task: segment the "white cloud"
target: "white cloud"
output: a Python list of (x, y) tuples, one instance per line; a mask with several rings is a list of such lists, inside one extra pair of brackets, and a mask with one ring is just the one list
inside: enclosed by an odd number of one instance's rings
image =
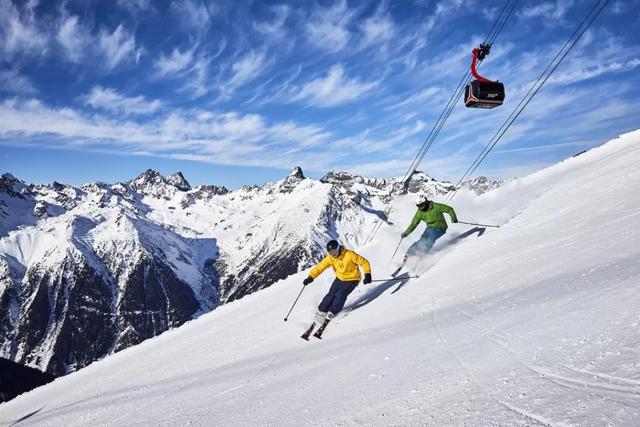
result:
[(556, 20), (562, 20), (570, 8), (573, 4), (573, 0), (558, 0), (555, 2), (546, 2), (538, 3), (532, 6), (526, 7), (519, 13), (519, 16), (529, 19), (534, 18), (543, 18)]
[(101, 31), (98, 37), (98, 44), (105, 58), (107, 67), (109, 69), (113, 69), (128, 58), (133, 56), (137, 59), (140, 52), (136, 47), (135, 36), (127, 30), (126, 30), (121, 23), (112, 33), (105, 31)]
[(439, 105), (443, 101), (443, 97), (438, 95), (440, 95), (441, 89), (434, 87), (427, 87), (416, 93), (410, 94), (403, 96), (401, 101), (395, 102), (384, 108), (387, 111), (396, 110), (405, 107), (420, 103), (423, 109), (425, 104), (432, 105), (437, 103)]
[(162, 102), (158, 100), (149, 101), (142, 96), (132, 97), (126, 97), (120, 94), (115, 90), (99, 86), (95, 86), (87, 96), (83, 97), (85, 104), (90, 105), (94, 108), (107, 110), (113, 112), (127, 115), (134, 114), (142, 115), (155, 113), (163, 106)]
[(328, 8), (317, 8), (312, 14), (305, 27), (306, 34), (310, 43), (321, 49), (332, 53), (336, 53), (344, 48), (352, 37), (348, 27), (354, 16), (353, 12), (349, 11), (346, 0), (340, 0)]
[(211, 90), (208, 83), (209, 75), (209, 70), (210, 58), (202, 57), (195, 61), (188, 71), (185, 75), (183, 84), (179, 90), (192, 93), (194, 96), (199, 97), (206, 94)]
[(377, 14), (363, 21), (361, 26), (361, 30), (363, 34), (362, 46), (368, 46), (386, 42), (394, 38), (395, 32), (395, 26), (392, 19), (389, 15)]
[(211, 62), (221, 55), (226, 48), (226, 41), (223, 39), (220, 44), (217, 51), (211, 55), (199, 48), (199, 45), (195, 45), (191, 48), (183, 51), (175, 47), (169, 56), (162, 54), (154, 63), (154, 68), (157, 72), (157, 76), (167, 78), (178, 78), (181, 84), (177, 91), (190, 93), (197, 97), (205, 95), (213, 89), (214, 85), (211, 84), (209, 74)]
[(81, 24), (78, 16), (65, 16), (60, 22), (56, 38), (62, 47), (68, 59), (72, 62), (78, 62), (88, 54), (87, 49), (94, 41), (89, 29)]
[(216, 12), (216, 5), (205, 5), (204, 3), (197, 0), (180, 0), (172, 2), (171, 9), (177, 14), (180, 19), (180, 25), (189, 30), (192, 30), (201, 36), (209, 29), (212, 17)]
[(227, 95), (236, 89), (252, 81), (264, 71), (269, 65), (267, 61), (265, 52), (251, 51), (236, 61), (231, 66), (231, 75), (227, 82), (223, 83), (221, 90), (223, 95)]
[(319, 127), (311, 125), (299, 125), (293, 122), (269, 124), (262, 116), (255, 114), (242, 115), (234, 112), (220, 113), (200, 110), (174, 111), (168, 115), (144, 122), (109, 118), (96, 114), (87, 114), (67, 108), (56, 109), (47, 106), (36, 100), (27, 101), (7, 100), (0, 104), (0, 136), (17, 143), (24, 142), (38, 144), (42, 139), (37, 137), (47, 135), (46, 145), (56, 144), (60, 148), (73, 147), (88, 150), (101, 150), (117, 152), (121, 154), (140, 154), (187, 159), (216, 163), (287, 168), (309, 154), (302, 151), (311, 145), (318, 145), (331, 139), (331, 134)]
[(445, 19), (450, 17), (462, 7), (466, 5), (469, 2), (466, 0), (444, 0), (437, 3), (434, 11), (428, 18), (425, 25), (427, 32), (434, 28), (437, 24), (441, 22)]
[(379, 161), (375, 162), (360, 163), (356, 165), (345, 165), (337, 166), (336, 169), (343, 170), (366, 177), (384, 177), (399, 176), (405, 172), (410, 162), (410, 159), (397, 159)]
[(151, 4), (151, 0), (117, 0), (117, 4), (124, 9), (132, 13), (136, 14), (143, 11), (151, 10), (152, 8)]
[(323, 107), (329, 107), (357, 100), (374, 89), (379, 85), (380, 81), (368, 82), (362, 82), (357, 79), (350, 79), (345, 76), (342, 66), (338, 65), (334, 65), (329, 71), (326, 77), (320, 77), (305, 84), (290, 97), (290, 101), (302, 101), (311, 105)]
[(598, 63), (594, 65), (587, 63), (577, 65), (562, 73), (552, 75), (546, 84), (561, 84), (566, 85), (575, 83), (597, 77), (603, 74), (615, 72), (621, 72), (633, 70), (640, 67), (640, 58), (635, 58), (624, 63), (618, 62), (613, 62), (606, 64)]
[(282, 39), (286, 34), (285, 22), (290, 14), (290, 8), (285, 5), (279, 5), (271, 8), (275, 16), (272, 21), (260, 22), (254, 22), (253, 27), (256, 31), (269, 37), (272, 39)]
[(21, 95), (30, 95), (36, 93), (37, 91), (30, 80), (26, 77), (22, 75), (16, 70), (5, 70), (0, 72), (0, 91)]
[(187, 69), (193, 61), (195, 49), (195, 47), (191, 49), (182, 51), (175, 47), (169, 56), (162, 55), (155, 61), (154, 65), (162, 77), (163, 76), (174, 75)]
[(37, 3), (31, 0), (23, 7), (21, 12), (10, 0), (0, 0), (0, 52), (3, 56), (12, 57), (19, 54), (34, 54), (39, 55), (45, 53), (48, 43), (48, 36), (40, 30), (36, 22), (34, 10)]

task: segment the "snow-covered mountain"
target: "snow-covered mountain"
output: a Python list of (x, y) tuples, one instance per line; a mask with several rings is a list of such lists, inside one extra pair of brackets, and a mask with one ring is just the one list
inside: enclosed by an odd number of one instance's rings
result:
[[(294, 168), (288, 176), (278, 182), (231, 191), (221, 186), (207, 185), (193, 188), (180, 172), (167, 177), (149, 169), (130, 182), (113, 184), (91, 183), (78, 188), (54, 182), (50, 185), (29, 185), (6, 173), (0, 180), (0, 356), (58, 374), (80, 368), (103, 356), (137, 344), (227, 302), (235, 300), (296, 273), (321, 258), (326, 240), (338, 237), (348, 245), (357, 246), (369, 237), (376, 224), (384, 219), (384, 206), (401, 187), (399, 179), (382, 180), (370, 179), (339, 172), (330, 172), (320, 181), (306, 178), (300, 168)], [(421, 172), (410, 179), (409, 192), (424, 191), (432, 195), (444, 194), (452, 188), (452, 184), (437, 182)]]
[[(599, 425), (640, 426), (640, 345), (639, 338), (640, 228), (640, 130), (479, 197), (462, 190), (453, 202), (461, 220), (502, 224), (498, 230), (453, 224), (432, 253), (411, 267), (421, 276), (417, 279), (358, 286), (349, 297), (344, 311), (330, 323), (323, 340), (305, 341), (298, 338), (313, 317), (314, 309), (334, 278), (328, 271), (306, 288), (287, 323), (281, 320), (298, 294), (307, 271), (302, 271), (264, 290), (225, 305), (186, 324), (0, 405), (0, 423), (43, 426), (144, 424), (149, 425), (267, 425), (272, 426), (359, 425)], [(386, 277), (393, 267), (389, 262), (390, 251), (415, 209), (409, 194), (393, 199), (391, 215), (372, 241), (356, 249), (371, 261), (374, 279)], [(414, 233), (402, 244), (401, 251), (418, 235)]]

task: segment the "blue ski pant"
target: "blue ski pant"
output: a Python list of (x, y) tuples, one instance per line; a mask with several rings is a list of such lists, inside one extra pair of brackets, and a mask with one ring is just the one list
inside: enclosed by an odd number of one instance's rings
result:
[(433, 247), (437, 239), (441, 237), (446, 233), (446, 229), (433, 227), (428, 227), (423, 233), (419, 240), (413, 243), (409, 248), (406, 255), (410, 257), (416, 255), (422, 255), (430, 251)]
[(348, 296), (355, 288), (358, 285), (359, 281), (342, 281), (336, 278), (332, 284), (329, 291), (322, 300), (318, 307), (319, 312), (330, 312), (334, 315), (338, 314), (343, 308)]

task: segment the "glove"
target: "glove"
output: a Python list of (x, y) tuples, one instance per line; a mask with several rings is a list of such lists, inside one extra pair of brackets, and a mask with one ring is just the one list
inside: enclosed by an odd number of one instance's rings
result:
[(404, 238), (408, 236), (409, 235), (405, 232), (402, 232), (401, 234), (401, 238)]
[(311, 283), (314, 279), (310, 276), (308, 277), (307, 278), (303, 280), (303, 285), (305, 286)]
[(363, 284), (368, 284), (372, 282), (372, 278), (370, 273), (365, 273), (364, 277)]

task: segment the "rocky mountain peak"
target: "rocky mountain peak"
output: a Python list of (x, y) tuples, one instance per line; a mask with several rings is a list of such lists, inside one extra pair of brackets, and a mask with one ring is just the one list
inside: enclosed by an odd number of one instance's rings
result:
[(361, 176), (353, 174), (348, 172), (342, 171), (330, 170), (325, 176), (320, 179), (321, 182), (326, 183), (335, 184), (354, 183), (361, 183), (365, 180)]
[(164, 182), (162, 175), (156, 171), (151, 169), (147, 169), (146, 171), (141, 174), (132, 181), (133, 184), (136, 184), (136, 186), (143, 186), (150, 183), (154, 184), (158, 184)]
[(288, 193), (292, 191), (295, 186), (303, 180), (306, 179), (301, 168), (299, 166), (295, 166), (289, 174), (281, 183), (278, 189), (279, 192), (284, 193)]
[(302, 169), (300, 166), (295, 166), (289, 174), (288, 177), (289, 178), (305, 179)]
[(479, 195), (487, 192), (499, 187), (503, 185), (503, 181), (492, 180), (484, 176), (480, 176), (470, 180), (463, 182), (462, 187), (470, 189)]
[(193, 188), (191, 186), (180, 171), (179, 171), (166, 178), (166, 182), (174, 186), (182, 191), (189, 191)]
[(26, 184), (22, 181), (18, 179), (10, 173), (4, 173), (0, 178), (0, 192), (5, 192), (14, 197), (24, 198), (24, 196), (31, 194), (31, 192)]
[(181, 172), (177, 172), (167, 177), (162, 176), (158, 171), (148, 169), (133, 180), (129, 182), (131, 189), (144, 195), (158, 198), (169, 199), (174, 195), (176, 191), (186, 192), (193, 189)]

